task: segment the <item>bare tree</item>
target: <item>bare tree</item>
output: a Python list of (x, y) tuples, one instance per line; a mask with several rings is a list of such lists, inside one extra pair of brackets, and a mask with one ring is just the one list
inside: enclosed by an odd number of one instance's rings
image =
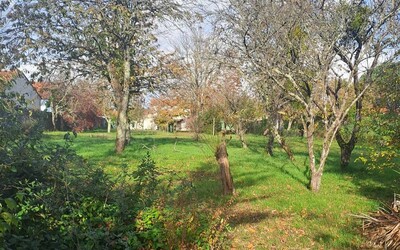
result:
[(215, 44), (211, 37), (205, 33), (201, 27), (190, 25), (188, 33), (183, 36), (181, 41), (175, 46), (175, 55), (178, 61), (178, 68), (175, 75), (178, 80), (177, 88), (179, 88), (179, 92), (186, 101), (190, 104), (191, 120), (191, 126), (194, 132), (194, 136), (197, 141), (199, 139), (199, 135), (202, 131), (203, 127), (202, 117), (207, 100), (207, 92), (215, 80), (217, 75), (218, 66), (213, 58), (213, 51)]
[[(346, 117), (350, 109), (361, 97), (366, 90), (368, 84), (355, 95), (351, 94), (352, 84), (345, 84), (335, 73), (336, 61), (340, 58), (335, 48), (338, 41), (343, 37), (342, 12), (341, 3), (321, 1), (290, 1), (286, 2), (262, 1), (242, 1), (230, 0), (227, 5), (220, 4), (218, 29), (229, 46), (237, 48), (239, 56), (246, 62), (244, 66), (259, 78), (258, 84), (272, 84), (279, 87), (288, 98), (302, 106), (302, 112), (301, 116), (307, 139), (310, 181), (309, 186), (312, 191), (320, 190), (323, 171), (333, 141), (339, 128)], [(315, 143), (315, 131), (318, 126), (323, 130), (322, 147), (318, 149)], [(320, 151), (318, 159), (315, 151)]]

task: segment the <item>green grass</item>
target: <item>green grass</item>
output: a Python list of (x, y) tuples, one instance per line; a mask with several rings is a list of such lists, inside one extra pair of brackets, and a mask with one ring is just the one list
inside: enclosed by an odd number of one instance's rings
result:
[[(306, 176), (307, 154), (304, 138), (290, 137), (289, 143), (295, 153), (296, 161), (292, 163), (287, 158), (283, 150), (276, 147), (275, 157), (268, 156), (264, 151), (265, 137), (248, 135), (249, 149), (242, 149), (235, 136), (228, 144), (229, 159), (237, 195), (227, 211), (231, 230), (232, 247), (238, 249), (352, 249), (363, 248), (364, 240), (360, 235), (361, 222), (352, 215), (375, 210), (383, 202), (388, 202), (394, 192), (398, 192), (398, 176), (391, 170), (371, 170), (360, 164), (353, 163), (347, 171), (343, 172), (339, 166), (339, 150), (335, 143), (332, 149), (324, 173), (320, 193), (311, 193), (306, 187), (308, 181)], [(135, 132), (130, 143), (121, 155), (114, 155), (114, 144), (115, 134), (97, 133), (80, 133), (71, 146), (90, 162), (105, 169), (107, 173), (116, 174), (124, 163), (134, 169), (148, 150), (158, 166), (165, 170), (172, 170), (194, 182), (195, 195), (199, 203), (209, 202), (222, 207), (226, 206), (228, 198), (221, 196), (221, 188), (218, 177), (218, 167), (213, 155), (213, 149), (219, 139), (204, 135), (202, 142), (194, 142), (189, 134), (175, 134), (156, 132)], [(45, 134), (45, 139), (52, 143), (64, 144), (62, 131)], [(355, 156), (361, 152), (356, 150)]]

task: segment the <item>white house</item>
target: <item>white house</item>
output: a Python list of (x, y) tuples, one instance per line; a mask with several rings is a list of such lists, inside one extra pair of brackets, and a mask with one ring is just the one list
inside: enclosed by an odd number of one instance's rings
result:
[(151, 114), (147, 114), (143, 119), (138, 121), (134, 121), (132, 125), (131, 123), (131, 129), (138, 130), (157, 130), (158, 128), (158, 127), (155, 123), (155, 119), (154, 121), (155, 115)]
[(40, 110), (42, 105), (41, 101), (42, 101), (40, 97), (36, 91), (33, 87), (31, 83), (27, 78), (21, 71), (17, 70), (13, 70), (11, 71), (0, 71), (0, 77), (7, 81), (7, 85), (1, 88), (7, 93), (17, 93), (24, 96), (27, 103), (28, 108), (34, 110)]

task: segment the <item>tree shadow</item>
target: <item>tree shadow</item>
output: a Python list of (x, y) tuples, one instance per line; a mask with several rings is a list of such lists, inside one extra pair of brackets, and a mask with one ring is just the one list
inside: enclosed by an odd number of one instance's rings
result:
[(229, 221), (230, 225), (235, 226), (247, 224), (256, 224), (264, 220), (275, 218), (283, 218), (284, 216), (278, 213), (270, 211), (236, 211), (236, 213), (231, 216), (228, 221)]

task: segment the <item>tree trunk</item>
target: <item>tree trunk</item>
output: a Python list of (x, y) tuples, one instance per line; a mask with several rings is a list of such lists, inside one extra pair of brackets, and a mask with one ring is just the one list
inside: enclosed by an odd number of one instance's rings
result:
[(56, 115), (54, 111), (52, 111), (51, 114), (51, 120), (54, 132), (55, 131), (57, 131), (56, 122)]
[(215, 155), (217, 161), (220, 167), (220, 176), (223, 188), (223, 194), (226, 195), (231, 195), (235, 192), (233, 184), (233, 179), (231, 175), (228, 157), (225, 140), (224, 142), (223, 140), (217, 147)]
[(273, 156), (273, 149), (274, 141), (274, 137), (273, 133), (269, 133), (268, 136), (268, 140), (266, 148), (266, 150), (270, 156)]
[(354, 120), (354, 124), (350, 139), (346, 142), (339, 130), (336, 135), (336, 140), (341, 150), (341, 158), (340, 156), (341, 161), (340, 164), (342, 169), (346, 169), (348, 166), (350, 162), (352, 151), (353, 151), (358, 140), (358, 134), (360, 130), (361, 126), (361, 122), (362, 116), (361, 117), (362, 105), (362, 98), (360, 98), (356, 103), (356, 108)]
[(303, 138), (307, 138), (307, 131), (306, 133), (307, 129), (307, 123), (302, 123), (303, 128), (302, 132), (302, 136)]
[(293, 123), (293, 121), (291, 118), (288, 122), (287, 131), (290, 131)]
[(121, 91), (119, 94), (118, 112), (117, 125), (116, 139), (115, 150), (118, 154), (123, 152), (127, 143), (127, 136), (129, 132), (128, 127), (129, 129), (128, 118), (127, 116), (129, 103), (130, 94), (129, 90), (131, 79), (130, 81), (131, 76), (130, 69), (130, 60), (129, 51), (126, 49), (124, 57), (124, 73), (122, 87)]
[(318, 171), (317, 172), (311, 173), (311, 179), (310, 177), (309, 187), (312, 192), (318, 192), (320, 189), (322, 178), (322, 172)]
[(240, 119), (239, 121), (238, 124), (238, 132), (239, 138), (241, 142), (242, 147), (244, 148), (248, 148), (247, 144), (245, 140), (245, 128), (243, 127), (243, 123)]
[(128, 94), (124, 94), (123, 100), (121, 100), (118, 111), (118, 114), (116, 128), (116, 137), (115, 150), (118, 154), (123, 152), (125, 148), (126, 144), (126, 140), (128, 124), (127, 113)]
[(341, 133), (338, 131), (336, 135), (336, 140), (339, 146), (341, 151), (340, 164), (342, 169), (346, 169), (348, 166), (350, 162), (352, 152), (356, 144), (356, 136), (351, 136), (351, 137), (348, 142), (345, 142)]
[(290, 148), (285, 141), (285, 139), (281, 137), (278, 131), (278, 129), (274, 129), (274, 136), (277, 141), (287, 154), (290, 160), (293, 161), (295, 160), (293, 153)]
[(264, 135), (268, 135), (268, 142), (266, 148), (266, 150), (270, 156), (273, 156), (273, 148), (274, 140), (276, 139), (281, 147), (282, 147), (288, 156), (291, 161), (293, 161), (295, 160), (294, 155), (289, 146), (284, 139), (280, 136), (279, 131), (277, 127), (273, 127), (275, 128), (265, 130)]
[(111, 131), (111, 123), (112, 119), (108, 118), (106, 118), (107, 126), (107, 133), (110, 133)]

